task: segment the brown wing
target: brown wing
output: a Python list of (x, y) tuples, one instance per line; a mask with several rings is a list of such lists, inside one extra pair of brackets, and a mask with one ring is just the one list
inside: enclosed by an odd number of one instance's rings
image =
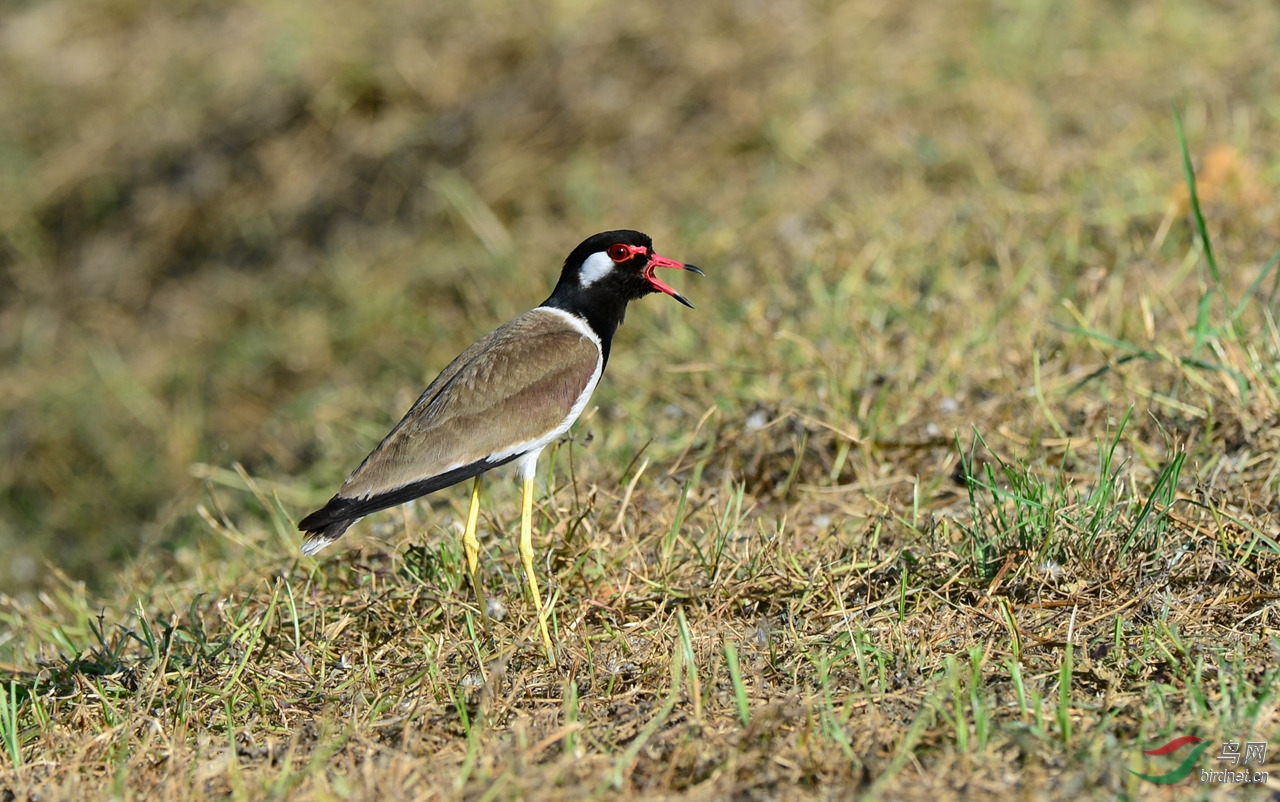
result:
[(345, 498), (373, 498), (486, 460), (519, 444), (535, 441), (562, 427), (596, 372), (601, 357), (597, 345), (558, 314), (535, 309), (502, 326), (464, 352), (434, 380), (403, 419), (345, 482), (338, 495)]

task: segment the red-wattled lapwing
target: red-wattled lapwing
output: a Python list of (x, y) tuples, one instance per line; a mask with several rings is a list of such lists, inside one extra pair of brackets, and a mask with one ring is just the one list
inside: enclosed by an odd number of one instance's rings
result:
[(546, 446), (567, 431), (584, 409), (607, 364), (612, 339), (630, 301), (655, 292), (664, 292), (691, 309), (693, 304), (653, 275), (656, 267), (681, 269), (703, 274), (700, 269), (655, 254), (650, 237), (637, 231), (621, 230), (595, 234), (577, 246), (567, 258), (556, 286), (544, 304), (509, 321), (465, 350), (434, 379), (404, 417), (354, 471), (324, 507), (303, 518), (298, 527), (306, 534), (301, 550), (311, 556), (337, 539), (360, 518), (475, 477), (463, 540), (472, 580), (483, 612), (485, 604), (478, 576), (479, 475), (513, 461), (522, 480), (522, 504), (519, 548), (529, 588), (538, 614), (540, 631), (549, 654), (553, 652), (534, 571), (532, 541), (532, 494), (537, 458)]

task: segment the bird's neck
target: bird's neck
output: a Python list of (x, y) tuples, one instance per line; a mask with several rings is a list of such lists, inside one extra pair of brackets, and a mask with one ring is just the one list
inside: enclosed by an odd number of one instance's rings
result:
[(603, 362), (607, 365), (612, 339), (618, 327), (623, 321), (627, 305), (627, 301), (611, 296), (584, 297), (581, 293), (563, 293), (556, 291), (541, 306), (559, 309), (584, 320), (600, 340)]

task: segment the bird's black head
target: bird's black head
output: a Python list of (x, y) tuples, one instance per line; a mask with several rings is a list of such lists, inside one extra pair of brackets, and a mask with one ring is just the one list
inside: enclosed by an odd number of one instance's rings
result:
[(651, 238), (643, 233), (631, 230), (616, 230), (597, 234), (581, 242), (566, 259), (555, 294), (559, 296), (576, 296), (585, 303), (604, 301), (608, 296), (625, 303), (655, 292), (668, 294), (686, 306), (693, 308), (689, 301), (653, 274), (658, 267), (686, 270), (702, 274), (699, 268), (662, 257), (653, 251)]
[(567, 257), (558, 284), (545, 305), (560, 308), (586, 318), (603, 339), (609, 339), (622, 320), (628, 302), (655, 292), (668, 294), (684, 305), (693, 308), (691, 303), (673, 288), (656, 278), (654, 271), (658, 267), (685, 270), (702, 274), (699, 268), (672, 260), (654, 253), (650, 236), (634, 230), (617, 230), (597, 234), (583, 241)]

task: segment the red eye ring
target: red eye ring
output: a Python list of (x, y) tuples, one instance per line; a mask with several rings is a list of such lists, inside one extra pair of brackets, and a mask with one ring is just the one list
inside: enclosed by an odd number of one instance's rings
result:
[(617, 243), (608, 247), (607, 254), (611, 260), (617, 263), (623, 262), (632, 255), (632, 249), (622, 243)]

